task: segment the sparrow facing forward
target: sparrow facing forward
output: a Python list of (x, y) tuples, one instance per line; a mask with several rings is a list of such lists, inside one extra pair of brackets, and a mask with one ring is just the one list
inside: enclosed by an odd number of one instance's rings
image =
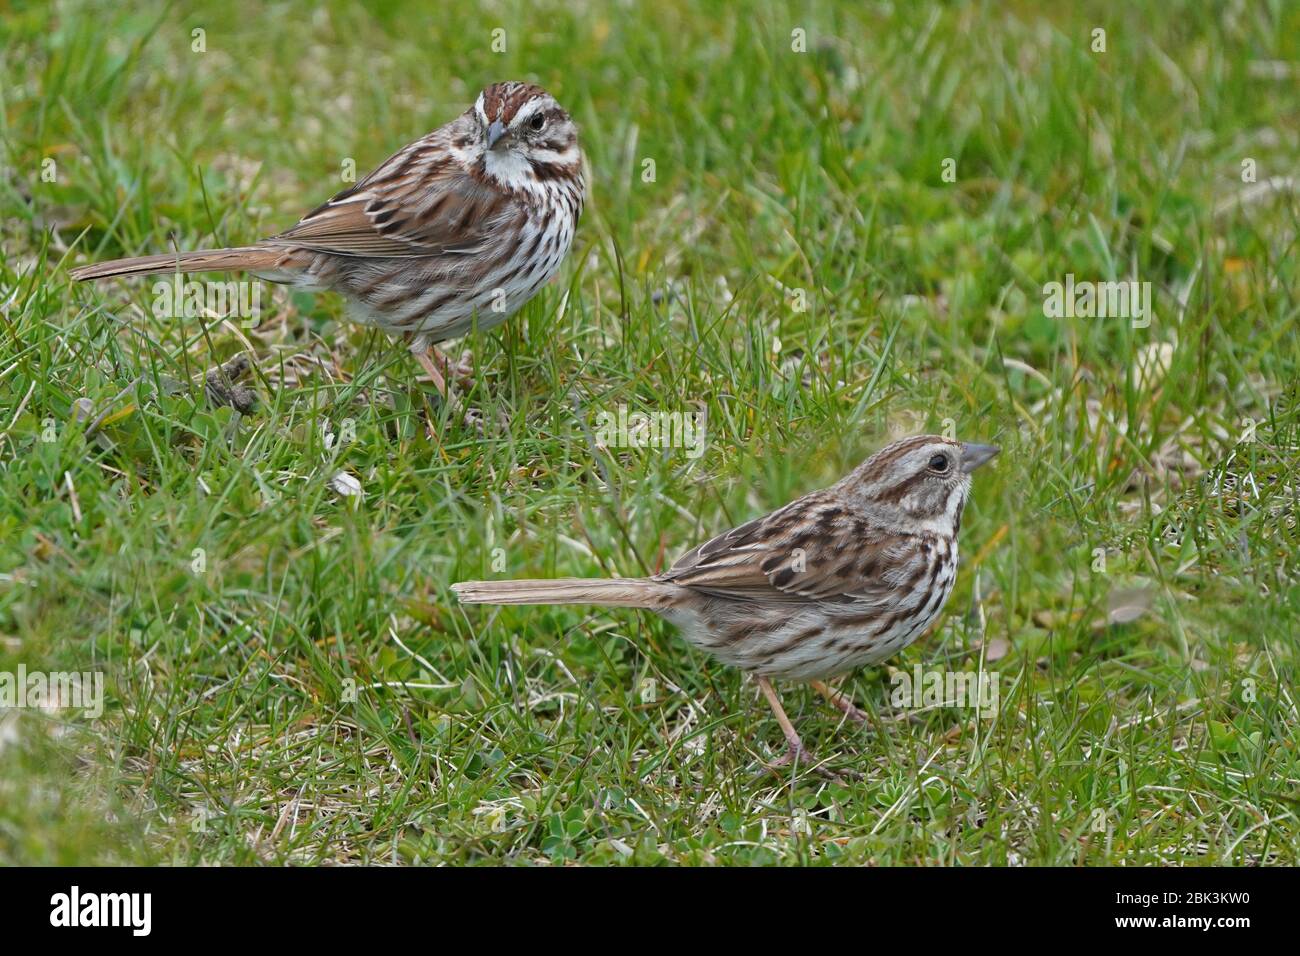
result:
[(906, 437), (880, 450), (841, 481), (724, 533), (680, 557), (668, 570), (649, 578), (474, 581), (452, 585), (461, 602), (506, 605), (587, 604), (651, 609), (682, 629), (686, 641), (755, 676), (786, 737), (789, 751), (776, 765), (809, 756), (770, 684), (771, 679), (807, 680), (849, 716), (861, 716), (854, 706), (822, 683), (824, 679), (889, 658), (919, 638), (937, 618), (953, 586), (958, 562), (958, 529), (971, 484), (971, 473), (999, 452), (995, 446), (959, 443), (936, 435)]
[(337, 194), (285, 232), (248, 246), (122, 259), (73, 269), (70, 274), (79, 281), (117, 276), (246, 270), (262, 278), (309, 291), (332, 290), (346, 297), (350, 319), (406, 336), (410, 349), (445, 397), (445, 381), (428, 354), (435, 343), (504, 322), (554, 276), (572, 243), (585, 189), (576, 125), (553, 97), (535, 85), (509, 81), (486, 87), (468, 111), (396, 153), (356, 185)]

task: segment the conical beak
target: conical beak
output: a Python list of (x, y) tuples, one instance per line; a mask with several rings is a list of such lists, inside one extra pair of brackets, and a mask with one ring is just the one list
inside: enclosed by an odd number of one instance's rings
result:
[(961, 467), (962, 471), (969, 474), (990, 460), (999, 453), (1000, 448), (996, 446), (967, 443), (963, 443)]
[(492, 149), (505, 133), (506, 128), (499, 120), (495, 120), (489, 125), (487, 133), (487, 148)]

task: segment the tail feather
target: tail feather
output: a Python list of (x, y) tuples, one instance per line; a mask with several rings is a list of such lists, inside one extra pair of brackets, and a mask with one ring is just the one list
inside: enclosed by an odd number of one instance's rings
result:
[(461, 603), (476, 604), (521, 605), (588, 604), (621, 607), (658, 608), (667, 604), (674, 590), (674, 586), (643, 578), (606, 579), (561, 578), (461, 582), (451, 586)]
[(229, 271), (254, 271), (273, 267), (283, 255), (283, 251), (254, 246), (196, 251), (128, 258), (81, 266), (69, 271), (74, 279), (82, 281), (120, 276)]

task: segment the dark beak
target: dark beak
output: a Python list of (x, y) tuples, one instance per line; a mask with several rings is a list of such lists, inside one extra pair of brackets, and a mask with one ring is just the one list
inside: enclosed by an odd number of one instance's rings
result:
[(487, 148), (492, 149), (495, 145), (503, 136), (506, 130), (505, 126), (497, 119), (489, 125), (487, 133)]
[(999, 453), (1000, 448), (996, 446), (966, 443), (962, 443), (962, 451), (961, 470), (968, 474), (972, 472), (990, 460)]

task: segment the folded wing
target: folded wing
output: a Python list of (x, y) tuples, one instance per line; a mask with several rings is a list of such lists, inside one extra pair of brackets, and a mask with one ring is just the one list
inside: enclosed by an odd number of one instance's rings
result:
[(308, 214), (293, 227), (267, 241), (272, 244), (286, 244), (334, 254), (367, 257), (418, 257), (471, 255), (482, 252), (501, 227), (517, 213), (507, 194), (490, 188), (450, 157), (444, 145), (427, 136), (391, 157), (360, 183), (343, 191)]
[(770, 514), (723, 533), (681, 557), (655, 580), (670, 582), (719, 597), (750, 601), (801, 604), (812, 602), (871, 603), (888, 600), (897, 585), (893, 570), (899, 567), (901, 557), (914, 546), (908, 537), (872, 528), (864, 519), (846, 513), (841, 505), (816, 492)]

